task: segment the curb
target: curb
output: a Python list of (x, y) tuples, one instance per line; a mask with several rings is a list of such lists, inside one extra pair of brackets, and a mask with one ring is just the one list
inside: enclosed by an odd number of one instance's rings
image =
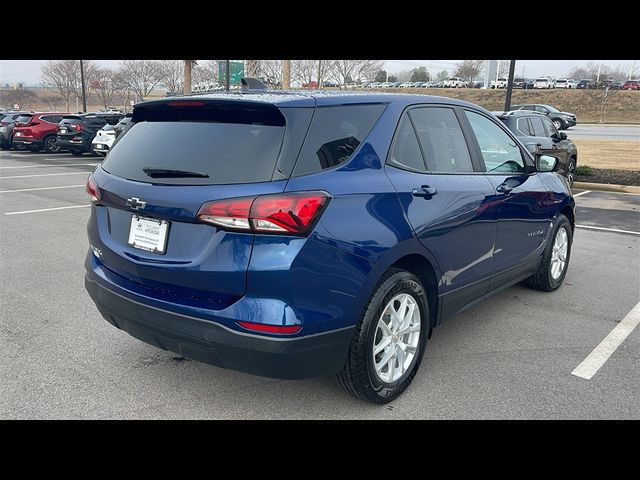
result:
[(581, 182), (575, 181), (571, 187), (574, 188), (588, 190), (607, 191), (612, 192), (625, 193), (640, 194), (640, 187), (638, 186), (621, 185), (613, 184), (595, 183)]

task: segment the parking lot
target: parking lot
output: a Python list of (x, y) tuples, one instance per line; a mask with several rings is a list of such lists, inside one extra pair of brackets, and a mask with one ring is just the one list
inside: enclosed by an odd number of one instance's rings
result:
[(100, 162), (99, 157), (0, 152), (0, 346), (3, 358), (0, 364), (0, 418), (238, 418), (389, 419), (412, 418), (451, 419), (457, 418), (620, 419), (640, 418), (640, 328), (633, 329), (590, 380), (571, 374), (640, 301), (640, 195), (577, 191), (577, 225), (567, 281), (551, 295), (517, 285), (438, 327), (430, 340), (422, 366), (409, 390), (391, 405), (377, 406), (353, 399), (340, 391), (332, 379), (285, 381), (261, 378), (184, 359), (138, 341), (104, 321), (83, 288), (84, 258), (87, 250), (86, 227), (90, 204), (83, 187), (88, 173)]

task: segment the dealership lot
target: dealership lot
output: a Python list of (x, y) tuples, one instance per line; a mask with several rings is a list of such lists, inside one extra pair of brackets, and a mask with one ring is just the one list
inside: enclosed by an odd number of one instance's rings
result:
[(570, 266), (564, 286), (550, 295), (516, 285), (439, 327), (428, 345), (424, 361), (410, 389), (394, 403), (382, 407), (355, 400), (341, 392), (331, 379), (284, 381), (262, 378), (186, 360), (143, 343), (109, 325), (99, 314), (83, 288), (84, 260), (87, 248), (85, 227), (90, 208), (83, 182), (100, 160), (95, 157), (0, 151), (0, 346), (4, 360), (0, 364), (0, 418), (493, 418), (640, 418), (640, 328), (634, 329), (589, 381), (570, 374), (640, 301), (640, 195), (577, 191), (578, 222)]

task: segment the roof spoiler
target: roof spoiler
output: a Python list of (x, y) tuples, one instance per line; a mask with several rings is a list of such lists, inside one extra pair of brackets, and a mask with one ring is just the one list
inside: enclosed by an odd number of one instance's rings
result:
[(261, 90), (268, 89), (267, 85), (266, 85), (260, 80), (255, 78), (249, 77), (242, 77), (241, 80), (242, 90)]

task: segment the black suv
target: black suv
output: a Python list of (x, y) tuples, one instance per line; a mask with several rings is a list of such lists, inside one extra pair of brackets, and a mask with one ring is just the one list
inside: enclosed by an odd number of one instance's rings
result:
[(578, 151), (576, 145), (568, 139), (566, 134), (559, 132), (549, 118), (541, 114), (529, 111), (520, 110), (497, 114), (498, 118), (513, 132), (533, 155), (540, 154), (550, 155), (558, 158), (557, 172), (567, 177), (569, 184), (573, 184), (577, 162)]
[(554, 124), (558, 130), (568, 129), (568, 128), (576, 125), (577, 123), (576, 115), (568, 112), (562, 112), (552, 106), (544, 104), (526, 104), (524, 105), (513, 105), (509, 110), (524, 110), (533, 111), (547, 116)]
[(65, 149), (74, 155), (81, 155), (86, 152), (92, 153), (92, 149), (91, 144), (98, 131), (107, 124), (116, 125), (124, 116), (123, 114), (111, 113), (84, 113), (86, 114), (67, 115), (62, 118), (58, 125), (57, 138), (57, 143), (61, 149)]

